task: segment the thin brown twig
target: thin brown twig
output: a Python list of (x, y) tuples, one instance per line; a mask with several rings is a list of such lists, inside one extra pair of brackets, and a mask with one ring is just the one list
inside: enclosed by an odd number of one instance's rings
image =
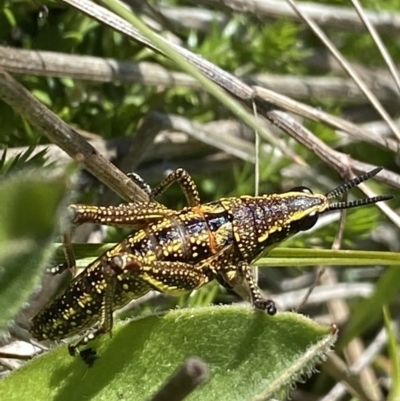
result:
[(147, 200), (146, 194), (125, 175), (106, 159), (74, 130), (46, 107), (18, 82), (6, 72), (0, 68), (0, 98), (8, 104), (17, 112), (25, 118), (41, 132), (48, 137), (50, 141), (58, 145), (75, 160), (91, 173), (117, 193), (124, 199), (129, 200)]
[(286, 0), (297, 14), (299, 15), (308, 26), (323, 43), (333, 55), (348, 74), (349, 74), (359, 87), (373, 106), (388, 124), (398, 139), (400, 140), (400, 131), (394, 123), (392, 119), (371, 90), (367, 86), (347, 61), (341, 54), (333, 43), (313, 20), (301, 11), (297, 4), (294, 0)]
[(352, 3), (360, 19), (363, 23), (367, 29), (373, 39), (379, 50), (386, 63), (393, 78), (397, 87), (397, 89), (400, 93), (400, 80), (399, 75), (392, 59), (384, 44), (381, 39), (374, 26), (368, 18), (366, 14), (358, 0), (351, 0)]
[[(346, 104), (365, 103), (365, 96), (352, 79), (328, 75), (319, 76), (293, 75), (282, 75), (265, 73), (247, 76), (243, 76), (243, 81), (249, 84), (261, 86), (283, 95), (297, 99), (304, 99), (308, 101), (311, 99), (323, 99), (327, 97), (340, 100)], [(374, 76), (373, 87), (374, 93), (380, 101), (387, 103), (395, 101), (399, 101), (400, 97), (396, 91), (385, 76), (381, 77), (377, 74), (373, 74)]]
[[(236, 93), (235, 98), (248, 103), (251, 98), (252, 91), (248, 86), (216, 66), (202, 58), (181, 47), (169, 42), (158, 36), (159, 41), (168, 46), (170, 50), (178, 53), (188, 62), (198, 69), (204, 76), (229, 92)], [(135, 28), (124, 20), (106, 9), (95, 4), (87, 0), (62, 0), (65, 2), (89, 15), (94, 18), (110, 26), (116, 30), (132, 38), (157, 52), (163, 53), (154, 45)], [(295, 161), (300, 164), (305, 164), (304, 160), (297, 155), (291, 150), (286, 147), (281, 145), (262, 125), (258, 125), (259, 133), (280, 148), (284, 154), (286, 154)], [(253, 116), (251, 116), (240, 107), (238, 111), (242, 118), (246, 117), (248, 124), (254, 127), (256, 123)], [(247, 108), (250, 105), (246, 104)]]
[(393, 152), (398, 152), (400, 148), (400, 143), (390, 138), (385, 138), (379, 135), (374, 135), (367, 130), (351, 122), (325, 112), (295, 100), (283, 95), (262, 87), (254, 86), (255, 96), (259, 97), (266, 101), (286, 110), (306, 118), (312, 119), (312, 120), (324, 123), (331, 127), (345, 132), (349, 135), (356, 138), (392, 151)]
[[(252, 139), (246, 126), (238, 121), (232, 120), (219, 120), (204, 124), (195, 123), (183, 117), (169, 114), (156, 113), (154, 129), (157, 134), (152, 145), (151, 152), (144, 152), (142, 160), (148, 163), (158, 163), (164, 160), (178, 160), (184, 155), (189, 158), (201, 157), (215, 153), (214, 147), (197, 140), (190, 135), (196, 131), (207, 133), (212, 132), (219, 135), (218, 140), (229, 142), (229, 137), (235, 137), (245, 142)], [(77, 130), (82, 136), (90, 137), (89, 143), (100, 153), (109, 160), (128, 158), (135, 155), (138, 149), (135, 145), (136, 139), (124, 136), (111, 139), (105, 139), (97, 135)], [(49, 162), (56, 162), (60, 166), (64, 166), (70, 162), (70, 157), (56, 145), (50, 144), (46, 145), (37, 145), (32, 153), (32, 157), (43, 150), (47, 150), (46, 157)], [(26, 151), (28, 147), (9, 148), (5, 151), (0, 149), (0, 159), (6, 152), (6, 160)], [(135, 164), (128, 161), (126, 167), (120, 168), (125, 172), (133, 171)], [(131, 156), (127, 154), (132, 150)], [(245, 159), (252, 156), (249, 154)]]
[(182, 86), (199, 89), (201, 87), (195, 79), (188, 75), (180, 72), (170, 71), (163, 67), (155, 63), (149, 62), (133, 62), (115, 59), (44, 51), (21, 49), (0, 46), (0, 65), (6, 70), (13, 73), (57, 77), (70, 77), (76, 79), (101, 82), (110, 82), (141, 83), (147, 85), (162, 86), (167, 87)]
[[(313, 134), (283, 111), (277, 109), (269, 103), (265, 102), (258, 102), (257, 107), (258, 111), (274, 124), (282, 129), (309, 148), (314, 151), (316, 155), (339, 171), (343, 171), (349, 162), (353, 171), (362, 172), (366, 172), (372, 168), (368, 164), (359, 162), (355, 160), (349, 160), (347, 156), (339, 152), (334, 151), (321, 141), (318, 140)], [(251, 101), (254, 97), (254, 90), (235, 77), (201, 57), (193, 53), (188, 50), (169, 42), (164, 39), (171, 47), (196, 67), (207, 77), (212, 80), (227, 91), (251, 108)], [(126, 21), (107, 10), (87, 0), (80, 0), (79, 3), (74, 0), (62, 0), (67, 3), (118, 31), (154, 50), (160, 52), (149, 40), (142, 35)], [(378, 177), (379, 180), (392, 180), (392, 186), (396, 181), (399, 185), (400, 180), (394, 178), (394, 174), (389, 178), (386, 172), (386, 177), (381, 173)]]
[[(365, 351), (355, 363), (350, 367), (349, 371), (354, 374), (360, 373), (366, 366), (372, 362), (376, 355), (380, 353), (387, 342), (387, 334), (385, 329), (382, 329), (368, 347)], [(321, 401), (335, 401), (339, 400), (345, 396), (346, 392), (346, 388), (343, 383), (339, 382), (330, 390), (328, 394), (321, 399)]]
[[(104, 82), (142, 83), (142, 84), (166, 87), (172, 87), (181, 86), (200, 90), (204, 88), (192, 77), (184, 73), (169, 70), (156, 63), (148, 62), (135, 62), (90, 56), (76, 55), (54, 52), (22, 49), (0, 46), (0, 65), (6, 70), (13, 73), (57, 77), (68, 77), (82, 80)], [(351, 79), (328, 76), (317, 77), (313, 76), (302, 76), (282, 75), (265, 73), (242, 77), (243, 81), (251, 85), (257, 84), (279, 93), (298, 99), (309, 99), (310, 97), (323, 98), (327, 96), (349, 103), (364, 101), (365, 97), (359, 89)], [(379, 99), (384, 102), (392, 102), (398, 100), (398, 94), (392, 87), (387, 84), (387, 79), (374, 78), (374, 92)]]
[(372, 401), (374, 400), (370, 397), (370, 393), (365, 391), (361, 385), (358, 379), (358, 375), (353, 374), (349, 372), (347, 365), (336, 353), (331, 353), (327, 355), (326, 361), (322, 365), (323, 370), (331, 375), (336, 381), (341, 382), (345, 385), (349, 392), (354, 396), (366, 401)]
[[(354, 31), (364, 31), (364, 27), (354, 11), (350, 8), (324, 4), (319, 4), (316, 2), (300, 2), (299, 7), (302, 12), (321, 26)], [(219, 9), (226, 9), (242, 13), (248, 13), (259, 18), (280, 18), (284, 17), (298, 21), (302, 19), (295, 13), (291, 7), (280, 0), (203, 0), (202, 2)], [(367, 11), (366, 13), (368, 18), (375, 26), (380, 31), (392, 35), (396, 32), (400, 32), (400, 14), (391, 12), (381, 12)], [(164, 12), (167, 17), (169, 12)], [(195, 0), (191, 0), (196, 4)]]

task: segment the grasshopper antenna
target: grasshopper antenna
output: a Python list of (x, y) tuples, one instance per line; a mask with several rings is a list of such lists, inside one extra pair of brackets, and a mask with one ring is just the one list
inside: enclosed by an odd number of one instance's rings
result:
[[(373, 177), (379, 173), (383, 169), (382, 167), (378, 167), (353, 179), (339, 186), (326, 194), (327, 199), (337, 198), (336, 197), (347, 192), (351, 189), (358, 186), (361, 183)], [(388, 200), (394, 197), (391, 195), (382, 195), (369, 198), (366, 198), (353, 201), (345, 202), (336, 202), (331, 204), (327, 210), (328, 211), (340, 210), (362, 206)]]

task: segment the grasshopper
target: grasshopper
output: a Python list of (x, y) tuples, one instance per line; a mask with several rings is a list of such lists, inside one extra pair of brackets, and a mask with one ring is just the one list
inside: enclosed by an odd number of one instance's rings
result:
[[(251, 271), (252, 262), (298, 232), (307, 230), (314, 226), (321, 215), (334, 211), (368, 205), (393, 198), (385, 195), (346, 202), (330, 202), (335, 198), (377, 174), (382, 168), (376, 168), (341, 185), (325, 194), (314, 194), (309, 188), (297, 187), (285, 193), (223, 198), (213, 202), (202, 204), (195, 183), (185, 170), (179, 169), (170, 174), (153, 190), (134, 174), (133, 179), (147, 192), (150, 201), (142, 203), (130, 203), (106, 207), (75, 204), (68, 207), (71, 220), (76, 225), (90, 222), (132, 228), (136, 230), (120, 243), (108, 250), (72, 280), (64, 291), (46, 306), (32, 319), (31, 334), (39, 340), (54, 340), (63, 339), (86, 331), (76, 343), (68, 344), (69, 353), (74, 356), (77, 350), (104, 333), (111, 333), (113, 324), (113, 312), (152, 290), (174, 295), (181, 295), (199, 288), (215, 279), (223, 286), (229, 288), (245, 283), (249, 292), (251, 305), (273, 316), (277, 311), (273, 300), (263, 298)], [(178, 211), (167, 208), (154, 199), (174, 182), (179, 183), (187, 199), (188, 206)], [(68, 266), (73, 269), (76, 264), (70, 249), (67, 253)]]

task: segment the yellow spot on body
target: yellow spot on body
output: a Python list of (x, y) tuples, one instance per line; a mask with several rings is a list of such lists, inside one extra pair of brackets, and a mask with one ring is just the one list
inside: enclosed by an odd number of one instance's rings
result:
[(238, 230), (234, 230), (234, 235), (235, 241), (237, 241), (240, 245), (241, 241), (241, 238), (238, 232), (236, 231)]
[(225, 212), (225, 209), (221, 206), (214, 206), (216, 205), (211, 206), (205, 205), (201, 205), (201, 212), (206, 213), (213, 213), (211, 214), (217, 213), (221, 213)]
[(259, 243), (263, 242), (268, 239), (270, 232), (265, 232), (264, 234), (259, 236), (257, 240), (258, 240)]
[(134, 236), (133, 240), (138, 242), (146, 238), (147, 235), (146, 234), (144, 231), (138, 231)]

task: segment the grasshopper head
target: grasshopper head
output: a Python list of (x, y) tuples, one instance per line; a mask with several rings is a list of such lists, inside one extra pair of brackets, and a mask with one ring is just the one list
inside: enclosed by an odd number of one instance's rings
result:
[(376, 175), (382, 168), (378, 168), (367, 173), (357, 177), (339, 186), (326, 194), (314, 194), (310, 189), (303, 187), (294, 188), (290, 191), (280, 194), (269, 194), (256, 197), (244, 196), (238, 199), (221, 201), (224, 207), (233, 216), (233, 234), (240, 253), (245, 260), (251, 261), (267, 253), (283, 241), (301, 231), (305, 231), (314, 226), (320, 215), (328, 212), (366, 205), (389, 199), (393, 196), (379, 196), (346, 202), (330, 202), (334, 198), (348, 191), (362, 182)]
[(310, 229), (317, 221), (320, 215), (333, 211), (347, 209), (372, 204), (390, 199), (394, 196), (388, 195), (384, 195), (344, 202), (331, 202), (329, 201), (347, 192), (352, 188), (357, 186), (361, 183), (373, 177), (381, 171), (383, 167), (379, 167), (371, 171), (356, 177), (335, 188), (324, 195), (320, 194), (314, 194), (309, 188), (303, 187), (298, 187), (294, 188), (282, 196), (287, 197), (287, 201), (290, 205), (289, 210), (293, 211), (290, 218), (291, 224), (291, 231), (296, 232)]

